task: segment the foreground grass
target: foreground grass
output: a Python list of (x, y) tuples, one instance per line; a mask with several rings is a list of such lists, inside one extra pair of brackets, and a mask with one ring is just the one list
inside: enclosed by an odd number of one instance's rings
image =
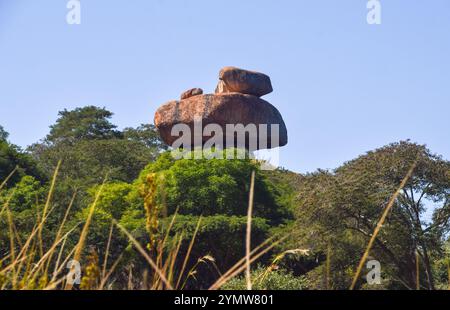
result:
[[(132, 269), (128, 270), (128, 282), (127, 289), (146, 289), (159, 290), (184, 289), (188, 279), (195, 276), (199, 264), (215, 264), (215, 259), (209, 255), (198, 257), (191, 257), (196, 238), (201, 222), (200, 218), (185, 253), (181, 253), (182, 234), (174, 239), (178, 242), (168, 242), (169, 233), (176, 220), (176, 214), (172, 219), (168, 229), (164, 236), (149, 236), (155, 251), (150, 251), (148, 246), (142, 245), (127, 230), (114, 220), (112, 221), (107, 244), (103, 254), (104, 260), (100, 265), (97, 252), (89, 251), (88, 236), (96, 206), (106, 180), (100, 186), (90, 207), (85, 221), (69, 227), (72, 206), (75, 199), (75, 194), (66, 209), (64, 217), (55, 233), (54, 240), (43, 242), (43, 231), (48, 223), (49, 216), (52, 212), (52, 200), (60, 166), (59, 162), (51, 181), (46, 201), (36, 223), (27, 236), (25, 241), (20, 240), (9, 204), (10, 199), (6, 200), (0, 211), (0, 217), (5, 215), (7, 219), (9, 242), (9, 249), (0, 259), (0, 289), (22, 290), (37, 289), (47, 290), (56, 289), (74, 289), (73, 280), (79, 273), (81, 277), (79, 288), (93, 290), (109, 289), (114, 287), (115, 280), (112, 276), (120, 264), (122, 254), (113, 262), (108, 261), (114, 231), (119, 231), (127, 236), (130, 243), (148, 264), (148, 269), (139, 275), (140, 279), (133, 278)], [(249, 202), (246, 239), (246, 255), (225, 272), (220, 274), (216, 282), (211, 285), (210, 289), (220, 289), (230, 281), (245, 272), (246, 289), (252, 289), (251, 264), (286, 238), (269, 239), (252, 249), (250, 244), (254, 187), (254, 174), (252, 174)], [(147, 212), (147, 224), (153, 223), (151, 199), (146, 199), (144, 206)], [(66, 241), (74, 236), (81, 228), (78, 240), (72, 249), (68, 249)], [(0, 185), (0, 192), (15, 172), (14, 171)], [(81, 276), (79, 268), (79, 261), (87, 262)], [(270, 266), (265, 272), (265, 278), (271, 271)], [(188, 267), (188, 261), (197, 262)]]

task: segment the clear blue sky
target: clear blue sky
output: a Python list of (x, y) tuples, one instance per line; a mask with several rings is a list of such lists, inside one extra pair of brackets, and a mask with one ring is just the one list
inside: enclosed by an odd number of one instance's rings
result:
[(401, 139), (407, 139), (426, 144), (435, 152), (450, 159), (450, 0), (413, 1), (405, 0), (382, 0), (382, 25), (376, 26), (366, 24), (366, 0), (294, 0), (290, 1), (238, 0), (217, 1), (207, 0), (136, 0), (130, 1), (82, 0), (82, 25), (70, 26), (66, 24), (66, 0), (0, 0), (0, 122), (10, 134), (11, 141), (24, 147), (45, 136), (49, 125), (55, 121), (59, 110), (87, 105), (105, 106), (116, 114), (112, 120), (122, 128), (152, 122), (154, 113), (159, 105), (169, 100), (178, 98), (181, 92), (192, 87), (201, 87), (207, 92), (214, 91), (220, 67), (231, 65), (261, 71), (271, 76), (275, 92), (265, 97), (280, 110), (288, 127), (289, 144), (281, 150), (281, 165), (298, 172), (312, 171), (318, 168), (333, 168), (367, 151)]

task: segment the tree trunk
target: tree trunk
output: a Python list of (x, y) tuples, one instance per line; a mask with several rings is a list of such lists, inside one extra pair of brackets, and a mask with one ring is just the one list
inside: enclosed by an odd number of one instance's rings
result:
[(434, 280), (433, 276), (430, 262), (426, 245), (425, 244), (421, 239), (420, 241), (423, 251), (423, 258), (425, 266), (429, 288), (430, 290), (434, 290), (435, 288), (434, 284)]

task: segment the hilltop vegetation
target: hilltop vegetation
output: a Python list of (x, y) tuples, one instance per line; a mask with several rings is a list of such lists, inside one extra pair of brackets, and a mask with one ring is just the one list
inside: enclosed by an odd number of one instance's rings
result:
[[(302, 176), (284, 169), (262, 172), (257, 161), (247, 160), (174, 160), (152, 125), (147, 125), (119, 130), (110, 120), (112, 113), (103, 108), (89, 106), (71, 111), (63, 110), (45, 138), (24, 150), (8, 141), (8, 133), (0, 126), (0, 287), (4, 289), (33, 288), (65, 288), (66, 262), (72, 258), (79, 259), (82, 269), (82, 282), (74, 287), (85, 289), (102, 288), (132, 289), (145, 288), (159, 289), (166, 288), (202, 289), (212, 287), (233, 289), (246, 287), (243, 275), (248, 204), (251, 174), (255, 172), (251, 243), (252, 247), (252, 280), (255, 289), (349, 289), (362, 255), (386, 205), (411, 167), (415, 165), (414, 172), (400, 192), (370, 252), (370, 258), (380, 261), (382, 282), (374, 286), (368, 285), (363, 277), (358, 278), (357, 288), (414, 289), (444, 289), (449, 285), (450, 255), (448, 236), (450, 225), (450, 162), (434, 154), (424, 146), (405, 141), (391, 144), (363, 155), (331, 171), (320, 170)], [(425, 218), (426, 209), (433, 205), (433, 217)]]

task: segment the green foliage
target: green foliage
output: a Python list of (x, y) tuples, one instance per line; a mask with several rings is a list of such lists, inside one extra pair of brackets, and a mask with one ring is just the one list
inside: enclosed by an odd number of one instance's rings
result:
[(89, 106), (71, 111), (65, 110), (59, 113), (59, 117), (56, 123), (51, 128), (50, 134), (46, 137), (42, 143), (34, 144), (30, 149), (44, 171), (51, 175), (59, 160), (63, 161), (61, 172), (62, 179), (69, 183), (71, 188), (84, 188), (101, 183), (105, 176), (108, 175), (109, 180), (132, 182), (147, 164), (155, 159), (161, 150), (165, 148), (153, 126), (142, 125), (136, 129), (128, 128), (122, 132), (115, 130), (116, 126), (109, 122), (112, 113), (102, 108)]
[[(196, 238), (195, 246), (193, 250), (195, 254), (194, 257), (201, 257), (208, 254), (214, 258), (219, 269), (224, 272), (240, 259), (245, 256), (245, 235), (247, 223), (247, 218), (239, 216), (214, 215), (201, 218), (201, 223)], [(189, 242), (192, 238), (196, 227), (199, 220), (199, 216), (187, 215), (177, 215), (171, 231), (171, 235), (176, 235), (183, 234), (183, 238)], [(259, 218), (253, 218), (252, 225), (252, 244), (255, 246), (260, 244), (268, 238), (270, 227), (265, 219)], [(171, 219), (171, 217), (163, 222), (166, 229)], [(162, 232), (166, 231), (163, 227)]]
[(267, 219), (271, 225), (280, 225), (290, 218), (289, 204), (278, 204), (277, 200), (281, 195), (259, 169), (258, 163), (248, 160), (199, 159), (195, 160), (185, 159), (174, 161), (169, 158), (170, 154), (164, 154), (155, 162), (146, 167), (145, 173), (158, 172), (163, 175), (162, 179), (164, 191), (163, 199), (169, 214), (173, 214), (178, 207), (180, 214), (202, 215), (206, 216), (220, 214), (243, 216), (247, 214), (248, 203), (249, 183), (251, 172), (256, 171), (255, 185), (254, 216)]
[[(115, 182), (104, 185), (103, 189), (100, 195), (96, 207), (96, 211), (100, 210), (107, 211), (111, 216), (113, 218), (117, 220), (122, 216), (124, 212), (132, 207), (132, 202), (129, 197), (132, 190), (133, 192), (133, 185), (123, 182)], [(95, 186), (89, 190), (91, 200), (95, 196), (98, 191), (100, 186)]]
[(41, 183), (31, 176), (24, 176), (15, 186), (4, 193), (2, 193), (2, 202), (6, 202), (7, 197), (10, 197), (9, 202), (9, 207), (11, 211), (17, 212), (21, 212), (30, 210), (38, 205), (43, 203), (45, 198), (46, 191), (47, 189), (41, 185)]
[(45, 170), (50, 174), (60, 159), (64, 160), (61, 169), (61, 177), (71, 182), (76, 187), (83, 187), (90, 186), (101, 183), (105, 176), (108, 175), (108, 179), (113, 180), (131, 182), (148, 162), (152, 161), (157, 154), (138, 142), (120, 139), (110, 139), (108, 140), (83, 140), (71, 145), (61, 144), (49, 147), (44, 147), (40, 150), (34, 149), (34, 153), (39, 159)]
[(163, 150), (167, 149), (167, 145), (163, 143), (154, 125), (148, 124), (141, 124), (139, 127), (135, 128), (128, 127), (123, 130), (123, 138), (127, 140), (138, 142), (146, 146), (146, 147), (155, 151)]
[(50, 132), (45, 139), (50, 143), (72, 143), (81, 140), (101, 139), (99, 140), (115, 138), (120, 136), (120, 133), (114, 129), (118, 126), (114, 126), (109, 120), (114, 114), (104, 108), (100, 108), (93, 106), (88, 106), (81, 108), (77, 108), (72, 111), (64, 110), (58, 113), (59, 117), (54, 125), (50, 127)]
[(62, 160), (55, 192), (55, 200), (58, 204), (57, 215), (61, 218), (64, 208), (68, 205), (73, 194), (77, 193), (74, 205), (74, 210), (79, 211), (86, 206), (87, 196), (86, 192), (90, 188), (102, 183), (106, 176), (109, 181), (131, 183), (145, 166), (156, 158), (161, 150), (165, 148), (158, 136), (154, 127), (143, 125), (135, 129), (129, 127), (122, 132), (117, 130), (115, 125), (110, 122), (112, 113), (102, 108), (90, 106), (70, 111), (65, 110), (59, 113), (59, 117), (56, 123), (52, 126), (49, 135), (42, 141), (31, 146), (29, 150), (39, 164), (39, 168), (50, 178), (59, 161)]
[[(400, 287), (415, 288), (415, 277), (411, 270), (415, 270), (415, 249), (420, 251), (426, 276), (422, 276), (423, 286), (433, 287), (433, 277), (429, 260), (432, 253), (438, 249), (441, 224), (449, 219), (445, 212), (448, 208), (448, 195), (450, 187), (450, 164), (429, 152), (425, 147), (407, 142), (402, 142), (387, 146), (369, 153), (345, 164), (333, 172), (321, 171), (306, 176), (299, 188), (297, 218), (299, 219), (296, 232), (302, 241), (318, 251), (326, 253), (330, 243), (333, 250), (331, 254), (333, 282), (336, 288), (346, 288), (354, 274), (345, 270), (354, 270), (381, 215), (383, 208), (396, 190), (409, 169), (417, 158), (417, 165), (411, 178), (402, 190), (396, 203), (375, 242), (371, 255), (382, 263), (392, 288)], [(442, 222), (436, 221), (429, 225), (420, 218), (425, 210), (424, 198), (432, 200), (436, 204), (435, 214), (439, 214)]]
[(6, 139), (8, 135), (1, 127), (0, 129), (0, 183), (2, 183), (13, 170), (18, 167), (17, 171), (12, 176), (7, 185), (10, 187), (16, 183), (21, 180), (22, 177), (26, 175), (30, 175), (35, 177), (44, 182), (46, 179), (42, 171), (38, 169), (36, 163), (31, 156), (24, 152), (17, 146), (9, 143)]
[[(18, 238), (20, 242), (24, 242), (28, 233), (31, 231), (37, 222), (38, 216), (42, 211), (42, 208), (45, 202), (47, 188), (43, 187), (41, 183), (31, 176), (24, 176), (15, 186), (5, 191), (0, 192), (0, 206), (3, 207), (8, 201), (8, 208), (11, 215)], [(4, 250), (8, 249), (9, 245), (8, 229), (0, 229), (0, 249)], [(6, 214), (5, 211), (0, 219), (0, 227), (8, 227), (9, 225)], [(44, 232), (46, 236), (49, 232), (47, 227)]]
[(436, 280), (436, 288), (439, 289), (446, 290), (450, 289), (450, 239), (447, 239), (443, 244), (441, 250), (438, 255), (435, 256), (433, 260), (433, 264), (434, 276)]
[[(308, 280), (303, 276), (297, 277), (288, 271), (283, 269), (271, 270), (263, 267), (259, 267), (251, 272), (252, 285), (252, 289), (257, 290), (303, 290), (308, 289)], [(240, 276), (232, 279), (223, 286), (222, 289), (227, 290), (244, 290), (247, 288), (245, 276)]]

